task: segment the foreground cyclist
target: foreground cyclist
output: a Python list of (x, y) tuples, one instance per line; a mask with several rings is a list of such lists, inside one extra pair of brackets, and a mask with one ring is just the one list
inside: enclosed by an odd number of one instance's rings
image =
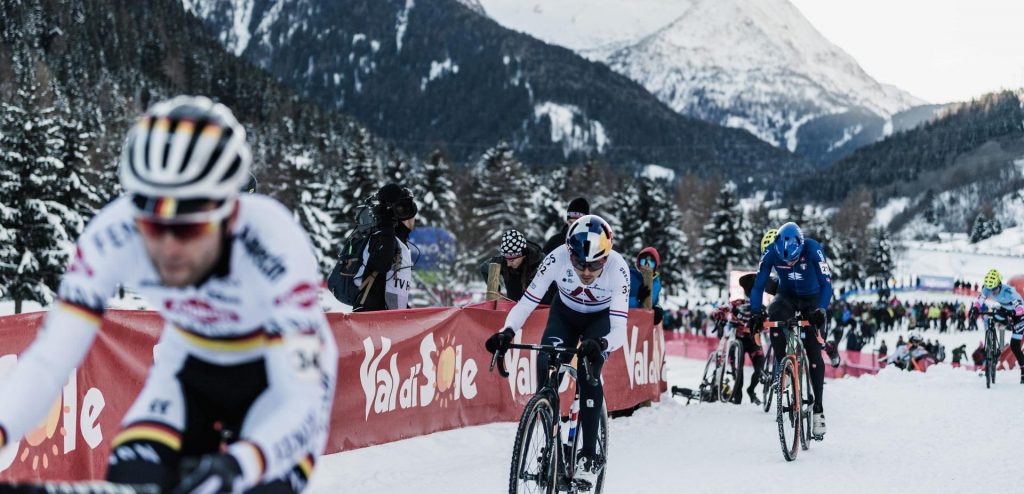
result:
[[(803, 342), (810, 366), (810, 374), (815, 401), (813, 407), (813, 435), (822, 437), (826, 431), (823, 406), (824, 363), (821, 354), (823, 344), (828, 353), (833, 367), (839, 366), (838, 351), (829, 343), (824, 342), (821, 332), (827, 319), (826, 312), (832, 296), (830, 270), (821, 245), (814, 239), (805, 239), (799, 227), (791, 222), (781, 226), (773, 243), (764, 251), (751, 295), (751, 327), (762, 327), (765, 317), (763, 309), (763, 294), (773, 268), (779, 274), (779, 284), (776, 296), (768, 309), (768, 320), (786, 322), (799, 311), (814, 327), (803, 334)], [(786, 354), (786, 336), (778, 327), (770, 330), (772, 348), (776, 361)]]
[(1010, 347), (1016, 358), (1021, 371), (1021, 383), (1024, 384), (1024, 351), (1022, 351), (1022, 338), (1024, 338), (1024, 301), (1012, 286), (1003, 283), (1001, 274), (993, 268), (986, 275), (983, 282), (983, 288), (975, 307), (980, 307), (983, 300), (988, 299), (995, 300), (1005, 310), (1011, 314), (1010, 321), (996, 315), (996, 319), (1012, 330)]
[[(630, 281), (628, 264), (612, 247), (612, 231), (608, 224), (597, 215), (587, 215), (576, 220), (568, 229), (565, 247), (556, 249), (546, 257), (523, 297), (508, 314), (504, 329), (489, 338), (485, 345), (490, 353), (505, 352), (531, 312), (535, 309), (548, 286), (555, 282), (559, 293), (552, 302), (541, 344), (573, 348), (579, 343), (579, 357), (588, 359), (599, 384), (592, 386), (584, 380), (579, 380), (581, 407), (580, 418), (583, 442), (576, 470), (578, 477), (592, 485), (604, 466), (604, 459), (596, 454), (597, 434), (604, 401), (603, 388), (600, 380), (601, 370), (608, 354), (621, 347), (625, 342)], [(546, 380), (547, 354), (539, 354), (537, 364), (539, 381)], [(537, 382), (538, 389), (544, 386), (545, 382)]]
[[(251, 159), (243, 128), (226, 107), (201, 97), (180, 97), (154, 105), (128, 133), (120, 163), (120, 180), (125, 193), (99, 212), (79, 239), (75, 257), (62, 280), (55, 305), (47, 315), (36, 341), (22, 354), (11, 378), (0, 386), (0, 442), (13, 445), (41, 421), (73, 368), (83, 360), (100, 326), (106, 300), (121, 284), (142, 294), (166, 321), (146, 383), (113, 439), (107, 479), (120, 484), (157, 484), (166, 492), (238, 493), (256, 488), (264, 492), (299, 492), (305, 487), (314, 459), (325, 446), (335, 383), (337, 348), (319, 304), (320, 273), (308, 238), (287, 209), (267, 196), (237, 194), (249, 177)], [(217, 422), (238, 435), (238, 440), (221, 451), (221, 434), (213, 428)], [(198, 458), (198, 463), (179, 483), (181, 463), (184, 458)]]

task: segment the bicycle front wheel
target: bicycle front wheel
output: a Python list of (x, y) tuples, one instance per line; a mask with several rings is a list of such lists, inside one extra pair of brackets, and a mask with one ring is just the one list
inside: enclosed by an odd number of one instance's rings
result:
[(552, 401), (546, 393), (537, 393), (527, 404), (521, 417), (516, 435), (510, 471), (509, 494), (554, 494), (556, 490), (556, 469), (560, 444), (559, 431), (555, 426), (559, 418), (558, 411), (554, 409)]
[(777, 397), (777, 421), (780, 443), (786, 461), (792, 461), (796, 459), (800, 444), (801, 422), (801, 408), (799, 384), (794, 359), (786, 358), (781, 362), (781, 366), (775, 380), (775, 393)]
[(603, 486), (608, 466), (608, 420), (606, 407), (603, 408), (600, 418), (597, 447), (597, 453), (599, 457), (603, 459), (604, 465), (596, 480), (592, 494), (601, 494), (603, 490)]
[(997, 361), (998, 357), (997, 344), (994, 332), (990, 329), (986, 335), (986, 360), (985, 364), (986, 386), (989, 389), (995, 382), (995, 378)]

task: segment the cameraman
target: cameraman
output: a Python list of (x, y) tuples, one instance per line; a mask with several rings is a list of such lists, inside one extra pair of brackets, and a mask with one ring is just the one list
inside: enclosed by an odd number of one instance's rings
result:
[(412, 268), (411, 253), (407, 244), (409, 235), (415, 226), (415, 217), (418, 210), (410, 190), (389, 182), (377, 191), (374, 212), (377, 222), (375, 230), (371, 235), (363, 254), (363, 262), (354, 280), (357, 286), (363, 286), (353, 308), (354, 312), (404, 309), (408, 307), (409, 293), (412, 281)]

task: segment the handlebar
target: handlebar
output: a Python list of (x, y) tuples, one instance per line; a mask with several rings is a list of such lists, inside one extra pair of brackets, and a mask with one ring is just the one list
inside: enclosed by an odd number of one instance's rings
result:
[(803, 327), (811, 327), (812, 325), (809, 321), (800, 319), (792, 319), (788, 321), (766, 321), (762, 324), (763, 329), (777, 328), (794, 326)]
[[(551, 355), (557, 357), (564, 355), (571, 356), (579, 354), (577, 348), (569, 348), (546, 345), (526, 344), (510, 344), (508, 349), (520, 349), (543, 352)], [(600, 383), (591, 371), (591, 365), (587, 358), (579, 358), (578, 362), (584, 378), (589, 385), (596, 386)], [(495, 352), (492, 357), (489, 371), (493, 371), (497, 365), (499, 375), (504, 378), (510, 377), (504, 363), (504, 352)]]

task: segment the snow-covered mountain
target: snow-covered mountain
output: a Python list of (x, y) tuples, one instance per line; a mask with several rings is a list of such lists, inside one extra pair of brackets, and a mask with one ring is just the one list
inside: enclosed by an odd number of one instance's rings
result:
[(282, 2), (245, 0), (180, 0), (186, 10), (200, 19), (227, 49), (270, 73), (301, 96), (352, 115), (378, 135), (417, 153), (442, 148), (456, 161), (471, 160), (504, 139), (524, 161), (548, 164), (576, 161), (599, 155), (619, 166), (655, 163), (681, 171), (732, 173), (761, 179), (782, 169), (795, 172), (807, 168), (807, 161), (760, 141), (748, 133), (716, 125), (675, 112), (638, 83), (576, 53), (504, 27), (478, 13), (487, 5), (471, 0), (297, 0)]
[(469, 8), (475, 12), (482, 15), (486, 15), (486, 11), (478, 0), (457, 0), (461, 3)]
[(676, 111), (727, 126), (745, 129), (767, 142), (827, 163), (893, 132), (893, 116), (925, 102), (893, 86), (881, 84), (865, 72), (852, 57), (821, 35), (789, 0), (480, 0), (488, 15), (505, 26), (524, 31), (550, 43), (562, 45), (604, 64), (640, 83)]

